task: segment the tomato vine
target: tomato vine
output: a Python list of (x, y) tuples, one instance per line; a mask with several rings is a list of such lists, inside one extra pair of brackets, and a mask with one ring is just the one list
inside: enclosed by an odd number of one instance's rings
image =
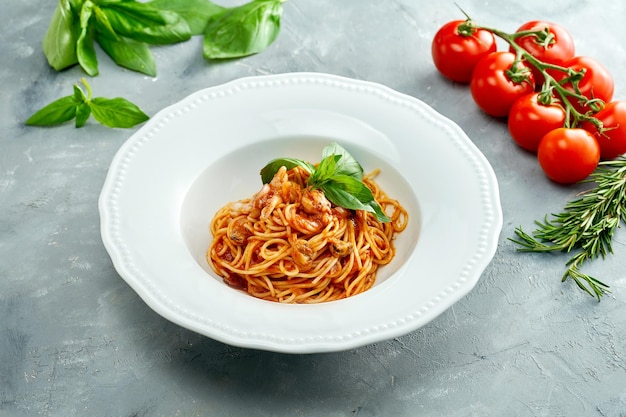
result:
[[(509, 239), (518, 245), (518, 252), (576, 252), (568, 262), (562, 281), (570, 279), (582, 290), (599, 300), (610, 291), (608, 284), (579, 270), (584, 262), (612, 253), (611, 243), (615, 230), (626, 221), (626, 101), (613, 101), (614, 81), (607, 69), (594, 59), (575, 55), (573, 40), (567, 31), (557, 24), (538, 21), (527, 22), (513, 34), (491, 27), (477, 24), (464, 12), (466, 20), (457, 24), (458, 28), (450, 41), (463, 46), (462, 40), (477, 33), (490, 34), (505, 41), (509, 47), (509, 52), (496, 51), (486, 54), (474, 65), (472, 75), (468, 82), (475, 102), (486, 113), (496, 117), (506, 117), (509, 130), (513, 139), (520, 147), (537, 154), (538, 161), (547, 177), (560, 184), (595, 183), (594, 187), (581, 193), (578, 198), (566, 204), (563, 210), (542, 222), (535, 222), (536, 228), (530, 235), (519, 227), (515, 229), (516, 237)], [(434, 52), (447, 46), (433, 43), (434, 61), (451, 58)], [(532, 93), (522, 94), (522, 85), (535, 85)], [(497, 64), (496, 55), (507, 58), (507, 65)], [(470, 53), (467, 61), (460, 64), (466, 66), (473, 63), (474, 56)], [(521, 94), (511, 105), (509, 100), (516, 94)], [(447, 63), (435, 62), (437, 68), (445, 67)], [(463, 57), (462, 49), (457, 55)], [(444, 71), (440, 73), (451, 79)]]

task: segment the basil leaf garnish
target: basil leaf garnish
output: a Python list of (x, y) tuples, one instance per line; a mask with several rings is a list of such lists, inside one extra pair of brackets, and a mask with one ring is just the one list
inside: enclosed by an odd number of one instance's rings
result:
[(340, 155), (341, 157), (336, 168), (338, 174), (347, 175), (356, 178), (357, 180), (361, 180), (363, 176), (363, 169), (356, 159), (343, 148), (334, 142), (333, 144), (327, 146), (323, 149), (322, 158), (325, 158), (330, 155)]
[(341, 155), (329, 155), (322, 159), (310, 177), (308, 181), (310, 185), (320, 186), (332, 178), (336, 173), (337, 162), (341, 159)]
[(269, 183), (281, 167), (284, 166), (288, 169), (291, 169), (297, 166), (299, 166), (306, 170), (307, 172), (311, 173), (315, 171), (315, 167), (309, 163), (298, 159), (292, 158), (278, 158), (269, 162), (265, 167), (261, 169), (261, 176), (263, 184)]
[(338, 206), (352, 210), (364, 210), (374, 214), (379, 221), (384, 222), (391, 221), (376, 201), (371, 191), (362, 180), (363, 168), (344, 148), (334, 143), (323, 149), (323, 158), (316, 167), (309, 163), (295, 158), (278, 158), (271, 161), (261, 170), (262, 183), (269, 183), (277, 171), (283, 166), (289, 169), (298, 166), (305, 168), (310, 174), (307, 185), (311, 187), (321, 189), (330, 202)]

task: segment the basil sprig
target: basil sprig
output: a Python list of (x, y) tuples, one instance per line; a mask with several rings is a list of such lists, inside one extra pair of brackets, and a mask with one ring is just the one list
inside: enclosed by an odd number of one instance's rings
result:
[(86, 95), (78, 83), (73, 86), (74, 94), (55, 100), (32, 115), (25, 123), (32, 126), (51, 126), (61, 124), (74, 119), (76, 128), (83, 127), (92, 114), (99, 123), (112, 128), (129, 128), (146, 121), (149, 117), (134, 104), (123, 98), (115, 98), (111, 99), (100, 97), (92, 98), (91, 88), (85, 79), (80, 80), (87, 91)]
[(391, 219), (385, 214), (380, 206), (375, 200), (371, 191), (362, 180), (363, 176), (363, 168), (345, 149), (336, 143), (332, 143), (323, 149), (322, 158), (317, 167), (305, 161), (293, 158), (278, 158), (271, 161), (260, 171), (261, 177), (264, 184), (269, 183), (280, 168), (284, 166), (288, 169), (298, 166), (309, 172), (310, 176), (307, 182), (307, 186), (322, 190), (328, 200), (337, 206), (352, 210), (363, 210), (373, 213), (379, 221), (388, 223)]

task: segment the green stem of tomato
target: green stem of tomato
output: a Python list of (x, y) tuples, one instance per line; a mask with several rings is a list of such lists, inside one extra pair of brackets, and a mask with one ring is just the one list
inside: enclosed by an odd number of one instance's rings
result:
[[(515, 52), (516, 58), (512, 65), (513, 70), (519, 62), (525, 61), (537, 69), (543, 76), (545, 81), (542, 89), (542, 93), (552, 97), (556, 93), (566, 113), (566, 119), (564, 127), (576, 127), (586, 120), (592, 123), (597, 127), (602, 128), (601, 122), (594, 117), (580, 112), (569, 103), (568, 96), (577, 100), (586, 102), (593, 110), (600, 110), (603, 104), (596, 100), (591, 100), (581, 94), (578, 88), (578, 82), (584, 75), (584, 70), (580, 71), (575, 71), (569, 68), (553, 64), (543, 62), (533, 56), (522, 47), (515, 42), (515, 39), (526, 36), (538, 36), (544, 33), (541, 31), (522, 31), (510, 34), (494, 28), (475, 25), (469, 19), (467, 23), (477, 30), (485, 30), (490, 32), (507, 42), (512, 47)], [(559, 82), (548, 72), (549, 69), (566, 73), (568, 76)], [(563, 87), (563, 83), (571, 81), (574, 88), (573, 92)]]

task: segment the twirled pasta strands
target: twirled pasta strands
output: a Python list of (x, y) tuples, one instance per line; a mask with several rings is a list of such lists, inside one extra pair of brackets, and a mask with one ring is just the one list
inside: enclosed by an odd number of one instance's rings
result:
[(354, 211), (332, 206), (321, 192), (306, 187), (308, 173), (297, 166), (288, 171), (283, 167), (276, 174), (273, 180), (251, 198), (228, 204), (217, 212), (210, 225), (213, 239), (207, 253), (207, 260), (211, 267), (229, 285), (262, 299), (286, 303), (318, 303), (346, 298), (367, 291), (374, 283), (378, 268), (389, 263), (395, 255), (394, 236), (407, 227), (408, 214), (398, 201), (388, 197), (374, 180), (377, 170), (362, 179), (382, 208), (392, 220), (383, 224), (372, 214), (361, 210)]

